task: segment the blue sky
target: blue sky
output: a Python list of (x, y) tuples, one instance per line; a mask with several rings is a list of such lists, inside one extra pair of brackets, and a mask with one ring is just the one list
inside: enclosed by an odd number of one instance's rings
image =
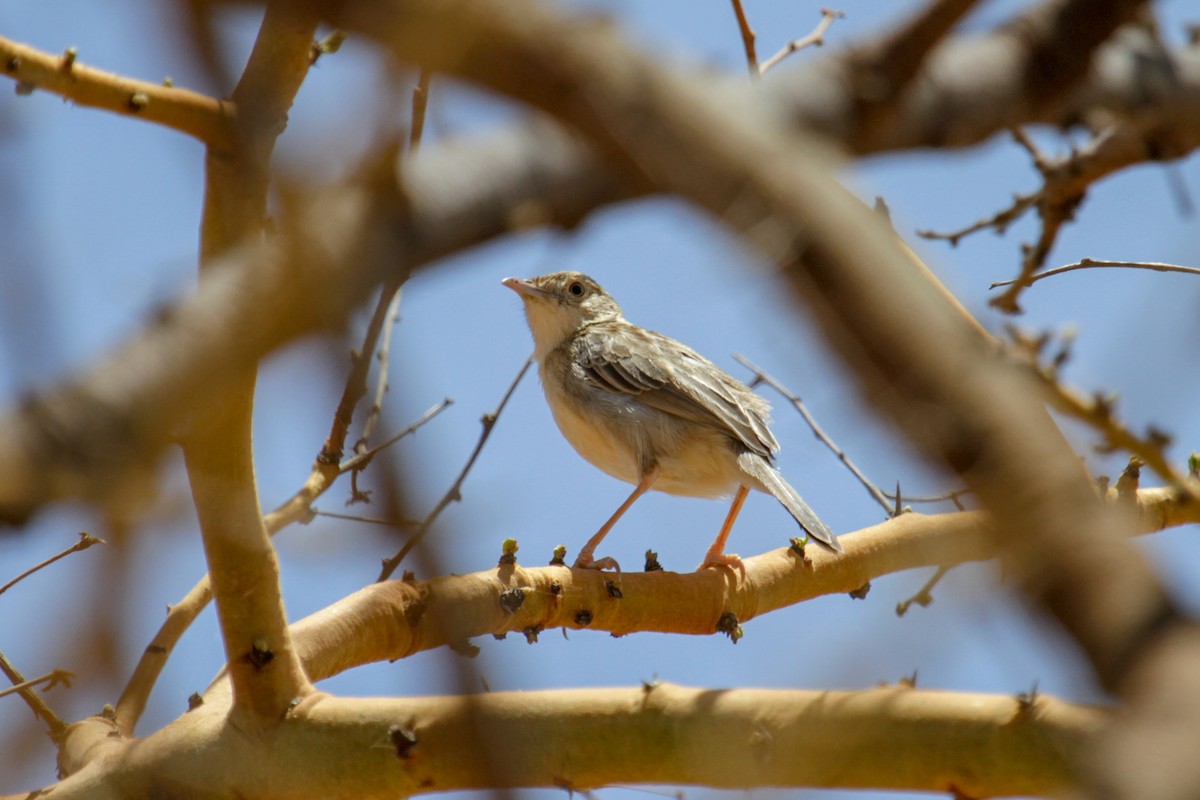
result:
[[(419, 515), (432, 506), (450, 484), (477, 439), (479, 415), (493, 408), (532, 346), (518, 298), (498, 283), (503, 278), (574, 268), (600, 279), (635, 322), (681, 339), (742, 379), (750, 377), (730, 356), (745, 353), (801, 395), (829, 433), (879, 484), (921, 494), (950, 486), (868, 413), (813, 327), (785, 304), (752, 255), (698, 212), (674, 200), (650, 199), (605, 210), (571, 233), (532, 232), (467, 253), (417, 275), (405, 289), (383, 431), (398, 429), (448, 394), (457, 404), (395, 451)], [(192, 284), (202, 187), (202, 148), (178, 133), (68, 104), (41, 92), (25, 98), (4, 90), (0, 102), (0, 389), (4, 402), (70, 374), (136, 331), (154, 306)], [(546, 632), (534, 647), (518, 636), (483, 640), (473, 667), (494, 690), (633, 684), (650, 677), (704, 687), (863, 688), (919, 672), (922, 687), (1001, 692), (1041, 689), (1077, 701), (1099, 698), (1079, 654), (1046, 622), (1024, 611), (992, 565), (957, 568), (938, 589), (934, 605), (897, 620), (892, 609), (929, 576), (916, 572), (878, 579), (866, 601), (826, 597), (751, 621), (736, 648), (724, 638)], [(204, 570), (177, 453), (165, 459), (160, 503), (128, 548), (94, 549), (49, 569), (0, 597), (0, 649), (30, 676), (58, 666), (78, 671), (77, 687), (48, 695), (65, 718), (76, 718), (110, 702), (163, 615)], [(1176, 436), (1175, 460), (1200, 447), (1198, 282), (1180, 275), (1108, 271), (1072, 274), (1039, 284), (1024, 297), (1023, 326), (1079, 332), (1066, 378), (1082, 388), (1119, 392), (1122, 414), (1138, 429), (1153, 421)], [(630, 490), (582, 461), (556, 431), (532, 373), (515, 394), (456, 504), (444, 514), (433, 533), (445, 568), (464, 573), (494, 566), (502, 538), (518, 537), (524, 563), (544, 563), (558, 542), (576, 550)], [(899, 231), (993, 331), (1007, 321), (986, 307), (988, 283), (1015, 275), (1021, 243), (1037, 235), (1031, 219), (1000, 237), (984, 232), (952, 248), (915, 239), (915, 228), (955, 229), (991, 213), (1038, 182), (1025, 154), (1004, 135), (953, 154), (911, 153), (848, 165), (844, 178), (865, 200), (885, 196)], [(142, 0), (112, 4), (46, 0), (0, 5), (0, 33), (54, 53), (74, 45), (84, 63), (132, 76), (204, 88), (204, 78), (177, 42), (168, 5)], [(1168, 171), (1194, 195), (1200, 187), (1200, 166), (1194, 158), (1173, 166), (1138, 166), (1096, 186), (1049, 258), (1051, 267), (1087, 257), (1199, 264), (1200, 227), (1177, 206)], [(263, 506), (269, 509), (300, 486), (325, 435), (343, 378), (347, 342), (332, 337), (299, 342), (274, 356), (262, 367), (255, 434)], [(353, 165), (379, 130), (381, 75), (369, 47), (353, 39), (309, 74), (279, 147), (281, 168), (332, 179)], [(298, 619), (369, 582), (397, 542), (375, 527), (323, 519), (278, 538), (289, 614)], [(614, 16), (639, 45), (681, 63), (744, 75), (741, 44), (728, 2), (597, 2), (573, 4)], [(692, 570), (724, 518), (725, 503), (650, 494), (622, 520), (601, 549), (632, 568), (651, 546), (669, 569)], [(783, 473), (835, 530), (848, 531), (881, 521), (881, 512), (779, 398), (764, 392), (774, 404)], [(186, 637), (167, 669), (140, 730), (148, 732), (176, 716), (220, 667), (220, 646), (211, 609)], [(458, 692), (446, 651), (353, 671), (325, 683), (330, 691), (358, 695)], [(43, 512), (24, 534), (0, 537), (0, 581), (70, 544), (79, 529), (105, 535), (85, 509), (62, 505)], [(434, 84), (427, 142), (497, 124), (521, 111), (438, 79)], [(1200, 563), (1190, 530), (1175, 530), (1139, 543), (1190, 608), (1197, 609)], [(787, 513), (767, 496), (751, 496), (730, 539), (730, 550), (748, 555), (781, 546), (796, 530)], [(817, 23), (818, 5), (747, 0), (764, 56)], [(861, 39), (918, 6), (847, 0), (826, 49)], [(29, 757), (0, 776), (0, 792), (51, 782), (53, 754), (36, 739)], [(120, 624), (120, 639), (111, 654), (79, 658), (95, 608)], [(241, 12), (221, 20), (234, 75), (252, 40), (257, 19)], [(1125, 457), (1089, 454), (1090, 432), (1066, 426), (1095, 471), (1116, 474)], [(26, 713), (11, 698), (0, 700), (0, 742), (26, 723)], [(1178, 42), (1186, 2), (1158, 4), (1168, 38)], [(968, 28), (996, 21), (1021, 3), (986, 3)], [(339, 484), (317, 506), (340, 512), (347, 488)], [(802, 52), (769, 78), (780, 81), (818, 52)], [(1038, 133), (1048, 150), (1066, 147), (1059, 137)], [(111, 579), (123, 562), (129, 581)]]

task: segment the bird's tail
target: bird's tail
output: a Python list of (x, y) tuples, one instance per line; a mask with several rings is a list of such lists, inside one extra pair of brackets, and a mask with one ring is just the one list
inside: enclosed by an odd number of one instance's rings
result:
[(742, 470), (757, 481), (761, 488), (772, 494), (780, 502), (811, 537), (835, 552), (843, 551), (833, 531), (827, 526), (769, 462), (757, 453), (746, 452), (739, 455), (738, 462)]

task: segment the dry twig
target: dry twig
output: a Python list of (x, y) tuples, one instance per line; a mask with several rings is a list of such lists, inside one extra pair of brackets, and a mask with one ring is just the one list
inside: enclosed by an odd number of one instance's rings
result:
[(533, 362), (531, 357), (521, 367), (512, 381), (495, 409), (481, 418), (482, 428), (479, 439), (459, 474), (451, 486), (431, 511), (422, 521), (418, 528), (395, 555), (383, 560), (380, 574), (376, 581), (383, 581), (389, 578), (407, 555), (424, 537), (445, 508), (453, 502), (461, 500), (461, 487), (487, 441), (508, 401)]
[(82, 531), (79, 535), (79, 541), (57, 554), (26, 570), (2, 586), (0, 586), (0, 596), (22, 580), (55, 562), (73, 553), (87, 549), (96, 544), (106, 544), (104, 540), (92, 536)]
[(751, 384), (764, 383), (770, 386), (782, 395), (800, 414), (815, 435), (847, 468), (889, 515), (893, 515), (893, 505), (888, 499), (886, 494), (873, 484), (841, 448), (825, 433), (799, 397), (742, 355), (734, 354), (736, 360), (755, 374)]

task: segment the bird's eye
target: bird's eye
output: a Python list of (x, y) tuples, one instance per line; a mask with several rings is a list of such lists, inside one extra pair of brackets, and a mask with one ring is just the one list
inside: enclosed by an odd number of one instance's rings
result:
[(575, 297), (581, 297), (585, 291), (584, 285), (580, 282), (577, 281), (572, 283), (568, 287), (568, 292)]

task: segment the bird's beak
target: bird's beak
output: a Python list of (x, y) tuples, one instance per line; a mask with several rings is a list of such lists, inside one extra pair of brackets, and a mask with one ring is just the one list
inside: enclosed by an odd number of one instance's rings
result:
[(545, 296), (546, 292), (537, 287), (529, 281), (513, 277), (508, 277), (501, 282), (505, 287), (509, 288), (520, 295), (524, 298), (537, 297)]

